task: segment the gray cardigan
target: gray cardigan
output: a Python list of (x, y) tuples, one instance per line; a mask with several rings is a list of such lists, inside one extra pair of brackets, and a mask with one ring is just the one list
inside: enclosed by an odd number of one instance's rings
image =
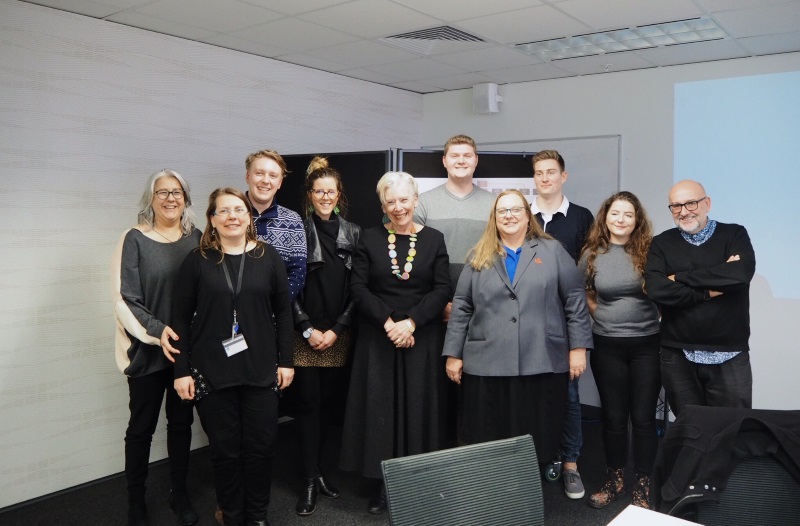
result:
[(591, 348), (593, 344), (590, 318), (587, 306), (583, 280), (572, 258), (557, 240), (533, 239), (525, 242), (516, 271), (514, 282), (510, 283), (503, 258), (498, 257), (491, 268), (478, 271), (467, 265), (460, 276), (448, 325), (443, 355), (463, 359), (463, 373), (480, 376), (521, 376), (548, 373), (563, 373), (569, 371), (569, 350), (576, 348)]

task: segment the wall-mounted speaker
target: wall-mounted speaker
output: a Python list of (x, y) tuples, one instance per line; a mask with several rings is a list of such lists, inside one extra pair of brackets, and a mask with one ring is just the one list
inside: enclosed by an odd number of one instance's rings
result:
[(504, 100), (498, 93), (498, 85), (493, 83), (478, 84), (473, 86), (473, 106), (474, 112), (479, 114), (492, 113), (499, 113), (499, 103)]

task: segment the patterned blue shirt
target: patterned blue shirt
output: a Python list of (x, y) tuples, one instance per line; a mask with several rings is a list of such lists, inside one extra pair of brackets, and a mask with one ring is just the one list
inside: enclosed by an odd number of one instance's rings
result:
[[(699, 364), (714, 365), (723, 363), (731, 359), (739, 354), (739, 352), (718, 352), (702, 350), (695, 350), (683, 349), (684, 354), (689, 361)], [(691, 234), (681, 231), (680, 232), (683, 238), (688, 242), (698, 247), (712, 237), (717, 224), (715, 220), (709, 219), (706, 226), (697, 233)]]

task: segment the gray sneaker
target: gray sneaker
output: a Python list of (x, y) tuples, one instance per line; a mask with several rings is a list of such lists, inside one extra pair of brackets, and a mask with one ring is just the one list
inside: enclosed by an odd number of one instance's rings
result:
[(585, 489), (579, 473), (575, 470), (564, 470), (563, 475), (565, 491), (566, 496), (572, 499), (580, 499), (584, 497), (585, 493)]

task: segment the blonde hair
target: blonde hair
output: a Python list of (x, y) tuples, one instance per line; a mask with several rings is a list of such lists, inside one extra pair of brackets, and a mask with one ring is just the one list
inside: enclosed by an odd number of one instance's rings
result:
[(394, 172), (390, 171), (385, 173), (378, 182), (376, 187), (376, 191), (382, 205), (385, 204), (385, 195), (389, 188), (401, 186), (405, 185), (411, 188), (415, 197), (419, 196), (418, 186), (413, 176), (406, 172)]
[(534, 238), (541, 239), (553, 239), (550, 235), (546, 234), (532, 213), (530, 207), (522, 193), (517, 190), (507, 190), (498, 194), (492, 206), (484, 233), (469, 254), (467, 263), (474, 269), (480, 271), (491, 267), (498, 258), (506, 254), (497, 228), (496, 215), (497, 202), (506, 195), (516, 195), (522, 203), (528, 220), (528, 226), (525, 236), (526, 241)]
[(443, 150), (443, 155), (446, 156), (449, 149), (452, 146), (464, 144), (470, 146), (473, 150), (473, 152), (477, 154), (477, 149), (475, 141), (470, 137), (466, 135), (461, 134), (451, 137), (445, 144)]

